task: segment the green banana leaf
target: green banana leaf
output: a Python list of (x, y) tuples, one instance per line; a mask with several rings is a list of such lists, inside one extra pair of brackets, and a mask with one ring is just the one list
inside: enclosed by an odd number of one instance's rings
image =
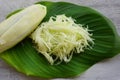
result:
[[(92, 49), (86, 49), (85, 52), (84, 52), (80, 54), (74, 54), (72, 59), (69, 63), (65, 63), (63, 62), (59, 65), (50, 65), (48, 61), (45, 58), (45, 57), (36, 51), (32, 43), (32, 40), (28, 38), (25, 39), (14, 47), (6, 51), (1, 54), (1, 58), (3, 59), (17, 70), (27, 75), (34, 76), (36, 76), (46, 78), (60, 78), (77, 76), (84, 72), (85, 71), (93, 65), (98, 62), (104, 59), (113, 57), (113, 56), (117, 55), (120, 51), (120, 38), (116, 30), (114, 25), (110, 20), (100, 13), (88, 7), (76, 5), (71, 3), (63, 2), (51, 2), (43, 1), (41, 2), (36, 3), (38, 4), (42, 4), (46, 6), (47, 8), (47, 14), (43, 21), (48, 21), (48, 19), (52, 16), (58, 15), (60, 14), (64, 14), (69, 17), (69, 16), (75, 19), (78, 24), (88, 25), (88, 29), (93, 30), (89, 32), (93, 34), (92, 38), (94, 39), (94, 43), (95, 43)], [(8, 16), (9, 17), (12, 15)]]

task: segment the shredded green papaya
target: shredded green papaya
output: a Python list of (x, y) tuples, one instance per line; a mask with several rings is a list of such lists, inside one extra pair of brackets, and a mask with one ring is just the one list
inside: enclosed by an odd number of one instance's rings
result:
[(36, 49), (39, 50), (37, 51), (44, 55), (51, 65), (53, 65), (55, 62), (60, 63), (63, 61), (65, 62), (69, 62), (72, 59), (73, 53), (79, 53), (84, 52), (85, 48), (89, 47), (90, 46), (89, 43), (93, 43), (93, 39), (90, 37), (93, 35), (88, 32), (89, 31), (88, 28), (84, 28), (81, 24), (76, 24), (74, 19), (70, 18), (72, 17), (67, 17), (63, 14), (64, 15), (58, 15), (54, 17), (53, 16), (51, 17), (50, 18), (48, 22), (43, 22), (31, 35), (31, 37), (36, 45)]

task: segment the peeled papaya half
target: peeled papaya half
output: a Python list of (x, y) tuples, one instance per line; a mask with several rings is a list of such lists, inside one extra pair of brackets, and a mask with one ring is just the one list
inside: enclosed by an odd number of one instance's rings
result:
[[(12, 47), (18, 43), (22, 40), (37, 28), (40, 22), (42, 21), (46, 14), (46, 7), (42, 5), (38, 4), (30, 6), (27, 8), (26, 8), (20, 12), (3, 21), (0, 24), (0, 53), (3, 52), (8, 49)], [(40, 17), (39, 15), (40, 13)]]
[(113, 56), (117, 55), (120, 51), (120, 38), (113, 23), (106, 17), (97, 11), (88, 7), (65, 2), (53, 2), (41, 1), (43, 2), (39, 2), (36, 4), (41, 4), (47, 7), (47, 14), (43, 20), (43, 22), (48, 21), (51, 16), (59, 15), (61, 14), (65, 14), (66, 16), (74, 18), (76, 21), (76, 23), (80, 24), (87, 25), (90, 30), (92, 30), (89, 32), (93, 34), (92, 38), (94, 39), (94, 44), (92, 47), (92, 49), (86, 49), (85, 52), (84, 52), (80, 54), (74, 54), (72, 60), (68, 63), (64, 63), (64, 62), (58, 65), (50, 65), (43, 55), (39, 54), (35, 49), (32, 43), (32, 40), (28, 38), (25, 39), (14, 47), (6, 51), (1, 54), (1, 58), (3, 59), (18, 71), (31, 76), (36, 76), (46, 78), (61, 78), (77, 76), (79, 75), (88, 69), (96, 63), (104, 59), (113, 57)]

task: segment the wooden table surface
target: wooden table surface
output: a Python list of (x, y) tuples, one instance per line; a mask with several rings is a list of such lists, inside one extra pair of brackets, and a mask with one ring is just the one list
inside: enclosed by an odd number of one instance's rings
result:
[[(82, 75), (75, 78), (59, 79), (50, 79), (53, 80), (120, 80), (120, 55), (118, 55), (114, 57), (113, 58), (102, 61), (98, 63), (93, 66), (83, 74)], [(50, 0), (53, 1), (64, 1), (71, 2), (82, 5), (88, 6), (93, 8), (97, 10), (106, 16), (111, 19), (116, 26), (117, 30), (119, 33), (120, 35), (120, 0)], [(5, 17), (8, 13), (17, 9), (25, 7), (30, 5), (38, 1), (41, 1), (39, 0), (0, 0), (0, 22), (5, 19)], [(11, 67), (7, 64), (1, 59), (0, 60), (0, 80), (48, 80), (46, 79), (42, 79), (40, 78), (27, 76), (18, 72), (13, 68)]]

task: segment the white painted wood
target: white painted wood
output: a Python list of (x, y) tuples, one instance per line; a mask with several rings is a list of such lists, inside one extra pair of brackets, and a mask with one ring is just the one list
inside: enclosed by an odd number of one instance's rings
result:
[[(92, 67), (83, 74), (82, 75), (75, 78), (59, 79), (52, 79), (55, 80), (120, 80), (120, 55), (118, 55), (113, 58), (102, 61), (98, 63)], [(117, 29), (120, 34), (120, 0), (50, 0), (53, 1), (66, 1), (71, 2), (82, 5), (89, 6), (99, 11), (105, 15), (106, 16), (110, 18), (116, 26)], [(25, 7), (30, 5), (38, 1), (41, 1), (39, 0), (0, 0), (0, 22), (5, 19), (5, 17), (8, 13), (17, 9)], [(2, 60), (0, 58), (0, 80), (46, 80), (48, 79), (43, 79), (34, 77), (30, 77), (18, 72), (13, 68), (11, 67)]]

